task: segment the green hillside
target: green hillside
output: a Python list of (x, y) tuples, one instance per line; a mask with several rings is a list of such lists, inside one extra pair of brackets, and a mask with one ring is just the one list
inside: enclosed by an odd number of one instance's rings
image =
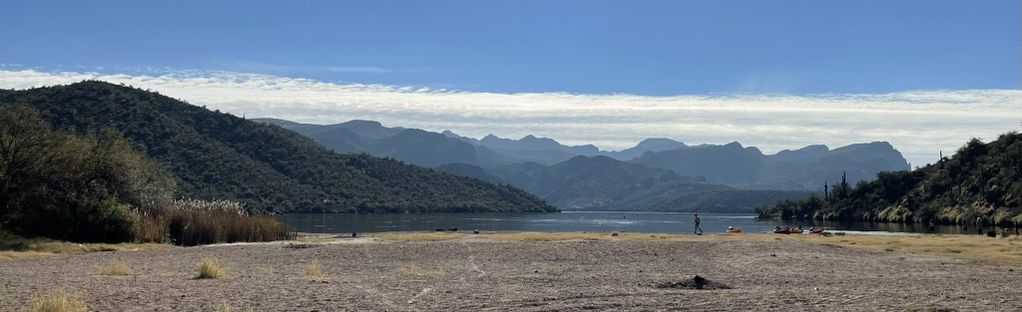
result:
[(958, 150), (956, 154), (937, 163), (912, 171), (885, 172), (878, 175), (877, 180), (852, 187), (843, 182), (831, 187), (830, 192), (822, 198), (814, 197), (799, 201), (786, 201), (775, 206), (758, 210), (761, 216), (789, 219), (813, 219), (928, 223), (932, 219), (935, 223), (958, 224), (975, 222), (978, 217), (989, 223), (1004, 225), (1022, 224), (1022, 136), (1017, 131), (1002, 135), (992, 142), (985, 144), (975, 138)]
[(378, 158), (366, 155), (339, 155), (294, 132), (275, 126), (252, 122), (229, 114), (212, 111), (152, 92), (96, 81), (88, 81), (69, 85), (22, 90), (0, 90), (0, 108), (23, 104), (35, 107), (55, 128), (72, 129), (79, 133), (89, 133), (110, 127), (121, 133), (149, 156), (165, 164), (178, 179), (179, 197), (228, 199), (243, 202), (249, 210), (268, 212), (533, 212), (557, 210), (537, 198), (513, 187), (495, 185), (475, 179), (465, 178), (405, 164), (395, 160)]

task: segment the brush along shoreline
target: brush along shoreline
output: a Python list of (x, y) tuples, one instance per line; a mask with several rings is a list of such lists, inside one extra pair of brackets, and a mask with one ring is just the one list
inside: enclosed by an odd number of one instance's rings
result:
[[(338, 238), (327, 235), (310, 235), (291, 241), (112, 251), (0, 260), (0, 311), (22, 310), (32, 297), (58, 288), (83, 299), (92, 310), (208, 311), (224, 305), (257, 311), (308, 310), (330, 311), (535, 310), (756, 310), (803, 309), (854, 310), (1022, 310), (1022, 240), (1016, 237), (1000, 238), (953, 235), (877, 236), (852, 235), (825, 237), (804, 235), (738, 234), (685, 235), (638, 233), (517, 232), (478, 233), (395, 232), (366, 234), (358, 238)], [(202, 261), (214, 258), (228, 273), (215, 279), (196, 279)], [(130, 275), (105, 275), (96, 269), (117, 262), (130, 266)], [(723, 287), (686, 288), (696, 276), (706, 281), (696, 283)], [(314, 279), (309, 276), (310, 268), (316, 268)]]

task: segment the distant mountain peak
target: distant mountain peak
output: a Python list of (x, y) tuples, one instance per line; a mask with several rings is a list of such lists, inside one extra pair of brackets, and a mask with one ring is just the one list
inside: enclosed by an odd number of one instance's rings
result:
[(772, 155), (767, 156), (771, 159), (779, 161), (802, 161), (824, 156), (831, 150), (826, 145), (820, 144), (815, 144), (813, 145), (809, 145), (799, 149), (791, 150), (788, 149), (782, 150)]
[(667, 138), (647, 138), (638, 143), (635, 147), (643, 146), (658, 145), (662, 145), (669, 144), (685, 146), (685, 144), (679, 141)]
[(820, 151), (828, 151), (830, 150), (828, 146), (823, 144), (816, 144), (812, 145), (809, 145), (798, 150), (804, 150), (808, 151), (810, 150), (815, 151), (819, 150)]
[(366, 126), (383, 127), (382, 123), (378, 122), (379, 121), (365, 120), (361, 120), (355, 119), (357, 120), (351, 120), (340, 124), (343, 125), (362, 125)]
[(862, 150), (885, 151), (895, 151), (896, 149), (889, 142), (883, 141), (875, 141), (868, 143), (862, 143), (852, 144), (842, 147), (836, 149), (833, 151), (846, 150)]

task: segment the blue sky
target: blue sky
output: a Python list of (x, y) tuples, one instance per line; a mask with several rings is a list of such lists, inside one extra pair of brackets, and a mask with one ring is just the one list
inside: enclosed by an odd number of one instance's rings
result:
[(216, 70), (305, 78), (338, 83), (364, 83), (495, 92), (563, 92), (597, 94), (622, 93), (646, 95), (745, 93), (760, 94), (871, 93), (943, 89), (1018, 89), (1022, 84), (1022, 1), (977, 1), (784, 1), (364, 1), (356, 2), (170, 1), (160, 4), (143, 1), (21, 1), (5, 3), (0, 22), (0, 63), (12, 67), (111, 73), (148, 71), (152, 68)]
[(481, 137), (491, 133), (503, 137), (544, 136), (570, 144), (594, 144), (607, 150), (625, 149), (648, 137), (667, 137), (691, 144), (740, 142), (770, 153), (819, 143), (834, 147), (861, 142), (889, 141), (916, 166), (934, 161), (941, 150), (948, 154), (973, 137), (989, 140), (1006, 131), (1022, 130), (1022, 0), (957, 1), (793, 1), (550, 1), (364, 1), (358, 2), (152, 1), (18, 1), (4, 4), (0, 20), (0, 88), (24, 88), (95, 79), (138, 86), (213, 109), (250, 117), (271, 117), (322, 124), (358, 119), (378, 120), (386, 124)]

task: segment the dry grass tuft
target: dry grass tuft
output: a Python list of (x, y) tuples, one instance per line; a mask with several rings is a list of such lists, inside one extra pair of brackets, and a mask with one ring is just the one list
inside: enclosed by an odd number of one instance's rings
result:
[[(233, 308), (232, 306), (226, 303), (217, 306), (215, 310), (213, 311), (220, 312), (239, 312), (243, 310)], [(249, 312), (254, 311), (253, 309), (249, 308), (250, 309), (246, 309), (243, 311)]]
[(88, 309), (84, 299), (78, 296), (69, 296), (62, 288), (41, 296), (33, 296), (29, 303), (26, 311), (31, 312), (86, 312)]
[(318, 261), (314, 261), (308, 265), (302, 277), (307, 280), (322, 280), (325, 274), (321, 265)]
[(133, 271), (128, 263), (124, 261), (119, 260), (115, 260), (104, 266), (99, 269), (99, 275), (116, 276), (126, 276), (133, 275)]
[(390, 232), (388, 233), (381, 233), (374, 235), (374, 237), (385, 240), (400, 241), (439, 241), (459, 239), (464, 237), (462, 234), (449, 232)]
[(27, 251), (0, 251), (0, 260), (30, 258), (34, 257), (53, 256), (57, 254), (47, 252)]
[(328, 243), (340, 241), (340, 237), (337, 235), (326, 235), (304, 234), (298, 234), (294, 240), (299, 242), (308, 243)]
[(215, 279), (225, 277), (227, 274), (227, 268), (223, 266), (215, 259), (209, 258), (205, 258), (200, 265), (200, 272), (196, 279)]
[(412, 263), (413, 264), (403, 265), (399, 268), (399, 271), (402, 276), (421, 277), (426, 277), (435, 278), (443, 275), (443, 271), (425, 269), (420, 267), (416, 264)]
[(267, 266), (261, 268), (262, 273), (266, 276), (270, 276), (271, 277), (275, 275), (275, 273), (272, 267)]

